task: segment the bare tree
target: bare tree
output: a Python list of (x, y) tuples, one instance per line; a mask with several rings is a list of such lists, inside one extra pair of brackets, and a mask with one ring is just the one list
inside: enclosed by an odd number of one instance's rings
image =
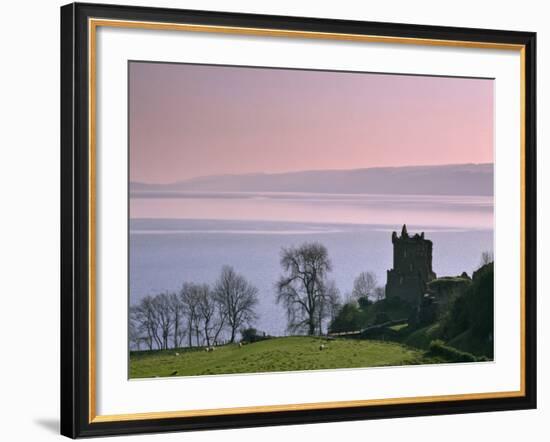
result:
[(147, 296), (142, 299), (141, 306), (143, 311), (146, 316), (146, 322), (147, 332), (151, 335), (153, 340), (155, 343), (157, 348), (162, 348), (162, 340), (159, 334), (159, 323), (158, 318), (156, 313), (154, 297), (152, 296)]
[(159, 323), (154, 303), (154, 298), (151, 296), (147, 296), (142, 298), (139, 303), (131, 308), (130, 313), (133, 321), (140, 325), (138, 325), (140, 332), (144, 334), (144, 338), (150, 350), (156, 347), (160, 349), (162, 346), (162, 340), (159, 334)]
[(222, 313), (226, 319), (230, 332), (230, 341), (232, 344), (235, 340), (237, 330), (253, 321), (256, 317), (254, 309), (258, 302), (257, 288), (250, 284), (243, 276), (239, 274), (230, 266), (222, 267), (220, 276), (215, 285), (214, 291)]
[(318, 312), (318, 318), (319, 334), (323, 335), (323, 324), (328, 320), (329, 322), (333, 321), (337, 314), (341, 304), (340, 293), (333, 279), (323, 285), (321, 292)]
[(352, 295), (355, 300), (366, 297), (368, 299), (375, 298), (375, 291), (377, 287), (378, 282), (376, 276), (374, 272), (369, 271), (367, 272), (362, 272), (355, 278), (353, 286)]
[(306, 330), (310, 336), (322, 332), (320, 319), (324, 313), (327, 296), (327, 285), (326, 281), (327, 273), (331, 271), (332, 267), (326, 247), (317, 242), (303, 244), (298, 247), (283, 248), (281, 252), (281, 258), (280, 262), (284, 273), (276, 284), (277, 296), (277, 302), (283, 304), (286, 310), (289, 330)]
[[(139, 351), (143, 341), (146, 341), (144, 337), (142, 337), (142, 328), (137, 315), (136, 314), (136, 307), (131, 305), (129, 313), (129, 318), (128, 337), (131, 349), (133, 348)], [(151, 350), (152, 349), (150, 344), (149, 346)]]
[(203, 333), (206, 341), (206, 345), (210, 346), (212, 342), (216, 343), (219, 335), (225, 323), (225, 316), (222, 311), (222, 307), (219, 301), (210, 288), (210, 286), (204, 284), (199, 287), (198, 299), (199, 299), (197, 312), (201, 319)]
[(226, 329), (227, 323), (227, 317), (224, 310), (223, 306), (216, 297), (216, 293), (212, 292), (215, 299), (216, 306), (216, 310), (214, 320), (211, 331), (212, 335), (212, 339), (215, 345), (219, 344), (219, 339), (222, 332)]
[(494, 262), (494, 256), (492, 251), (485, 251), (481, 253), (480, 267), (481, 267), (487, 264)]
[(186, 332), (183, 326), (183, 322), (185, 314), (185, 311), (183, 303), (180, 297), (177, 293), (170, 293), (169, 298), (169, 306), (173, 319), (173, 347), (177, 348), (181, 347), (184, 336), (185, 338)]
[(200, 300), (200, 285), (192, 283), (184, 283), (179, 295), (183, 308), (184, 313), (187, 319), (187, 326), (188, 346), (192, 347), (193, 345), (192, 339), (195, 334), (197, 347), (200, 345), (200, 317), (198, 307)]
[(169, 349), (169, 339), (172, 333), (173, 325), (173, 319), (171, 309), (171, 304), (170, 295), (167, 293), (162, 293), (152, 297), (152, 305), (157, 322), (157, 325), (159, 330), (161, 342), (161, 349)]
[(385, 298), (385, 288), (382, 286), (378, 286), (374, 291), (374, 297), (376, 302), (380, 301)]

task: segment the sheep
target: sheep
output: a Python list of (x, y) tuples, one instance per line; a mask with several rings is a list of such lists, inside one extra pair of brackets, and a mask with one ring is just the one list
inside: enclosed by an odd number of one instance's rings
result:
[(326, 345), (325, 344), (321, 344), (319, 347), (320, 352), (321, 351), (325, 349), (326, 347)]
[(176, 351), (175, 356), (179, 356), (179, 353), (177, 352)]

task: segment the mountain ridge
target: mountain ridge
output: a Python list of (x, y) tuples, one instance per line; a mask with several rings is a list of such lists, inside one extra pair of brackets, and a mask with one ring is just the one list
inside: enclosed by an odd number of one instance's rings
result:
[(469, 163), (441, 165), (423, 166), (379, 167), (350, 169), (306, 170), (290, 172), (270, 173), (261, 172), (257, 173), (213, 175), (201, 176), (166, 184), (157, 184), (138, 182), (130, 182), (130, 193), (141, 192), (166, 191), (259, 192), (293, 192), (353, 194), (422, 194), (445, 195), (493, 195), (493, 163)]

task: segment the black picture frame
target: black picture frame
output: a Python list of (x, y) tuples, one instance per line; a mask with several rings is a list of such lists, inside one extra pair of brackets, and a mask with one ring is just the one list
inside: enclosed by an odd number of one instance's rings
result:
[[(73, 3), (61, 8), (61, 434), (72, 438), (137, 433), (213, 429), (417, 416), (536, 408), (536, 70), (536, 33), (523, 32), (309, 18), (157, 8)], [(90, 374), (90, 253), (89, 230), (91, 221), (89, 210), (90, 192), (89, 175), (90, 159), (87, 147), (89, 138), (89, 22), (90, 18), (235, 27), (378, 36), (465, 42), (522, 45), (524, 53), (524, 279), (524, 391), (522, 396), (329, 408), (307, 410), (259, 412), (210, 416), (149, 418), (136, 420), (95, 421), (91, 419)]]

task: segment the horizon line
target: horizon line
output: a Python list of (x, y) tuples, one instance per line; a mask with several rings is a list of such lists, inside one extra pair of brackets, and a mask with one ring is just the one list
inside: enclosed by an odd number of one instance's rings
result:
[(469, 162), (467, 163), (452, 163), (430, 164), (407, 165), (397, 166), (376, 166), (352, 168), (318, 169), (300, 169), (281, 172), (268, 172), (264, 171), (260, 172), (238, 173), (228, 173), (204, 175), (199, 175), (174, 181), (162, 182), (132, 181), (134, 180), (129, 179), (129, 184), (158, 185), (172, 185), (187, 182), (193, 180), (205, 178), (220, 177), (252, 176), (273, 175), (281, 175), (297, 173), (312, 172), (328, 172), (351, 171), (365, 170), (386, 169), (424, 168), (454, 166), (479, 166), (494, 165), (494, 162), (483, 162), (481, 163)]

